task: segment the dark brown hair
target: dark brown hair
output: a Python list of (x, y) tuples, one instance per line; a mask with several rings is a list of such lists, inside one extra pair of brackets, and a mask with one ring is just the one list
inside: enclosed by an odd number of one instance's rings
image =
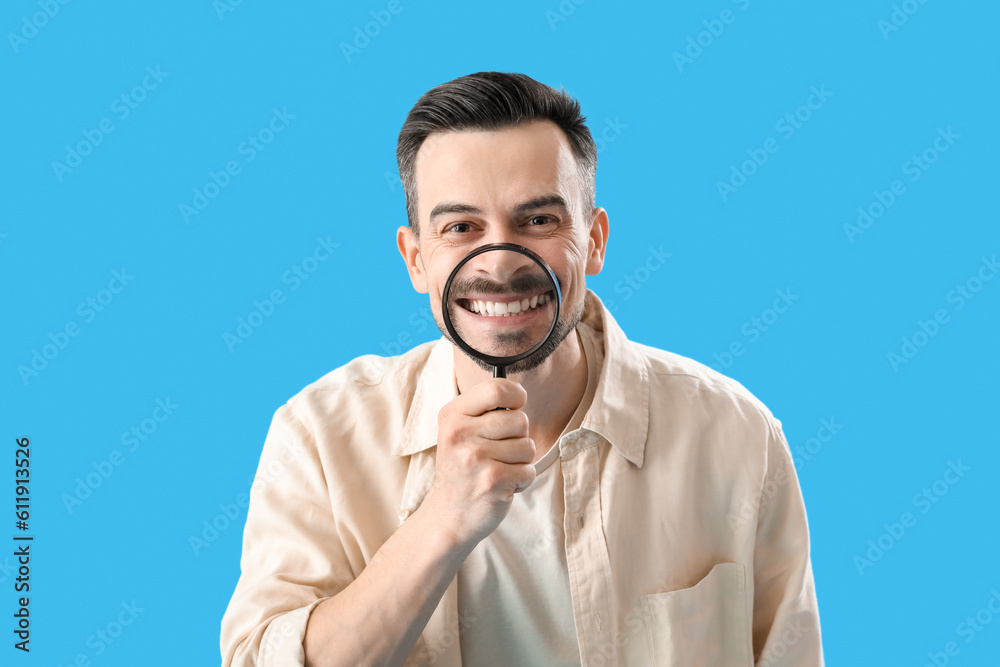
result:
[(497, 130), (549, 119), (565, 133), (576, 160), (580, 175), (584, 206), (590, 210), (594, 206), (597, 153), (595, 143), (582, 115), (579, 103), (562, 88), (558, 91), (523, 74), (495, 72), (480, 72), (461, 77), (437, 86), (426, 92), (411, 109), (400, 131), (397, 144), (397, 160), (405, 197), (409, 224), (416, 234), (418, 230), (415, 173), (416, 156), (424, 140), (434, 132), (473, 130)]

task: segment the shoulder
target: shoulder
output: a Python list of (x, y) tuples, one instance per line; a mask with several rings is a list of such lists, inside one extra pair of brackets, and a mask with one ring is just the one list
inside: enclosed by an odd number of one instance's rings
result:
[(629, 341), (635, 353), (645, 360), (649, 373), (652, 399), (687, 403), (689, 408), (700, 407), (716, 417), (730, 415), (745, 421), (757, 422), (764, 427), (780, 427), (780, 421), (776, 419), (764, 403), (739, 382), (694, 359), (646, 345)]
[(413, 399), (419, 377), (426, 367), (434, 347), (439, 341), (431, 341), (417, 346), (403, 354), (390, 357), (371, 355), (360, 356), (333, 370), (305, 387), (289, 399), (283, 408), (309, 428), (308, 422), (322, 420), (324, 427), (330, 428), (329, 416), (341, 415), (347, 423), (354, 421), (361, 412), (372, 415), (401, 412), (405, 413)]

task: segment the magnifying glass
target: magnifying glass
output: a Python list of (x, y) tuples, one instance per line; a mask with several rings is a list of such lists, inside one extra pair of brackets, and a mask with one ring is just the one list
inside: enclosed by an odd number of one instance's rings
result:
[(508, 367), (538, 351), (554, 334), (560, 310), (561, 294), (559, 283), (551, 269), (537, 254), (522, 246), (509, 243), (496, 243), (479, 246), (461, 260), (451, 273), (444, 287), (442, 297), (442, 317), (453, 342), (469, 355), (493, 367), (493, 377), (505, 378)]

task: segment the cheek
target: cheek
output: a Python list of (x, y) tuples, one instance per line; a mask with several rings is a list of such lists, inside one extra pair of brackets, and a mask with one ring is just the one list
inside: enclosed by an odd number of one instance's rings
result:
[(433, 308), (438, 312), (441, 307), (441, 302), (444, 295), (444, 289), (450, 275), (450, 267), (443, 270), (439, 270), (427, 277), (426, 282), (428, 290), (427, 291)]
[(440, 299), (443, 288), (453, 266), (457, 264), (457, 260), (453, 262), (447, 254), (441, 252), (439, 247), (425, 247), (425, 252), (418, 257), (418, 265), (420, 272), (420, 279), (423, 288), (420, 292), (430, 294), (432, 298)]
[(587, 260), (585, 255), (580, 254), (579, 249), (575, 248), (562, 259), (560, 268), (553, 268), (557, 275), (561, 280), (565, 280), (565, 285), (561, 286), (564, 292), (569, 291), (576, 292), (581, 288), (584, 282), (587, 268)]
[(561, 271), (554, 269), (556, 275), (560, 282), (560, 288), (563, 305), (566, 306), (579, 298), (580, 286), (580, 280), (572, 271), (566, 270)]

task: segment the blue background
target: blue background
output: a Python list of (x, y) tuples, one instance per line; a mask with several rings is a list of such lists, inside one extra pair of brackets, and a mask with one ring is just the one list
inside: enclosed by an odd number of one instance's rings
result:
[[(955, 641), (954, 665), (993, 665), (1000, 650), (1000, 618), (962, 635), (958, 625), (984, 608), (1000, 585), (996, 510), (1000, 279), (982, 281), (1000, 248), (997, 226), (997, 4), (931, 1), (815, 3), (709, 0), (682, 3), (514, 2), (484, 6), (404, 0), (394, 15), (383, 1), (285, 6), (256, 2), (97, 3), (12, 0), (0, 8), (3, 134), (0, 260), (5, 319), (2, 334), (3, 544), (13, 544), (14, 438), (31, 437), (31, 655), (11, 648), (15, 601), (12, 547), (0, 555), (1, 664), (67, 665), (82, 654), (94, 665), (218, 664), (219, 622), (236, 583), (245, 510), (236, 503), (248, 489), (273, 412), (302, 387), (359, 354), (399, 352), (436, 336), (395, 248), (394, 230), (406, 220), (394, 156), (396, 135), (410, 107), (427, 88), (481, 70), (520, 71), (578, 97), (601, 144), (596, 197), (612, 220), (606, 269), (590, 282), (631, 338), (715, 365), (758, 395), (782, 422), (796, 460), (808, 512), (827, 664), (920, 665)], [(277, 288), (285, 299), (238, 344), (224, 338)], [(239, 168), (196, 215), (181, 215), (230, 160)], [(253, 158), (243, 143), (270, 123), (276, 110), (293, 116)], [(319, 238), (339, 246), (298, 285), (288, 272), (314, 254)], [(111, 644), (96, 638), (132, 601), (142, 612)], [(391, 19), (354, 52), (345, 48), (374, 18)], [(881, 211), (875, 205), (895, 180), (906, 190)], [(780, 289), (797, 297), (783, 314), (769, 313)], [(851, 232), (861, 206), (874, 212), (870, 226)], [(158, 399), (176, 406), (162, 423), (152, 420)], [(969, 469), (948, 483), (949, 461)], [(901, 536), (895, 524), (906, 511), (914, 517)], [(145, 427), (144, 440), (122, 440), (124, 433)], [(906, 164), (926, 151), (926, 171)], [(653, 271), (653, 250), (671, 256)], [(838, 424), (832, 439), (822, 419)]]

